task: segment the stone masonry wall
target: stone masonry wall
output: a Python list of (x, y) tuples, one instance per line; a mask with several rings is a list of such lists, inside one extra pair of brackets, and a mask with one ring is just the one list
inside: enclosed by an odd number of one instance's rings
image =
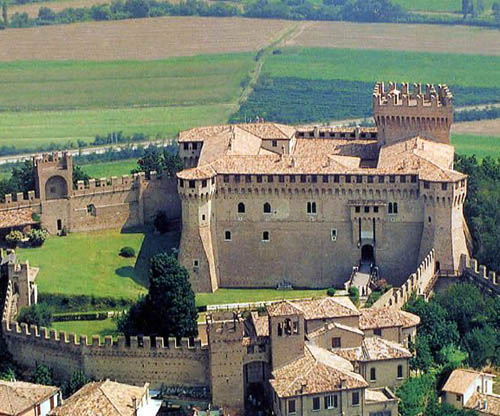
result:
[(470, 259), (466, 256), (462, 254), (461, 260), (463, 275), (465, 279), (494, 295), (500, 295), (500, 282), (497, 274), (493, 271), (488, 271), (486, 266), (480, 265), (476, 259)]

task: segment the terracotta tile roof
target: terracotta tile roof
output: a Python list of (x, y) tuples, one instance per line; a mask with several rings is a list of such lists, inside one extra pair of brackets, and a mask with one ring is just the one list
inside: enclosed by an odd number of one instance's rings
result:
[(365, 398), (366, 402), (378, 402), (397, 401), (398, 399), (390, 389), (386, 387), (381, 388), (369, 389), (365, 389)]
[(285, 300), (280, 302), (273, 304), (267, 307), (267, 311), (270, 316), (279, 316), (298, 315), (303, 313), (303, 311), (295, 306), (288, 300)]
[(50, 414), (53, 416), (93, 416), (97, 415), (116, 416), (132, 416), (136, 413), (133, 404), (133, 398), (140, 402), (147, 390), (147, 385), (140, 387), (132, 386), (107, 380), (105, 381), (88, 383), (65, 401), (63, 405), (54, 409)]
[(384, 360), (403, 358), (409, 358), (412, 356), (409, 350), (408, 350), (399, 344), (379, 337), (368, 337), (364, 339), (359, 347), (347, 348), (337, 348), (333, 350), (334, 353), (350, 361), (359, 361), (364, 362)]
[(290, 364), (276, 370), (272, 372), (273, 378), (270, 383), (277, 394), (280, 398), (302, 395), (306, 395), (337, 391), (341, 390), (343, 384), (343, 389), (349, 389), (364, 388), (369, 385), (360, 375), (336, 365), (337, 361), (333, 356), (330, 363), (323, 357), (319, 359), (312, 354), (310, 346), (306, 345), (304, 351), (304, 356)]
[(477, 378), (483, 375), (494, 377), (493, 375), (479, 372), (473, 370), (465, 369), (455, 369), (450, 375), (448, 379), (442, 389), (444, 391), (460, 394), (464, 394), (470, 385)]
[(263, 139), (290, 139), (295, 135), (296, 131), (294, 127), (276, 123), (249, 123), (247, 124), (240, 124), (237, 126), (260, 138)]
[(32, 219), (33, 212), (31, 208), (21, 208), (23, 209), (8, 210), (0, 212), (0, 228), (5, 228), (21, 226), (37, 223)]
[(296, 156), (306, 156), (312, 153), (319, 152), (330, 155), (349, 156), (364, 159), (377, 159), (379, 151), (377, 142), (376, 140), (360, 139), (327, 139), (306, 138), (302, 139), (297, 139), (293, 154)]
[(322, 327), (314, 331), (307, 334), (307, 335), (309, 339), (314, 338), (323, 334), (335, 328), (354, 333), (363, 336), (364, 334), (362, 331), (357, 328), (332, 322), (333, 323), (329, 323)]
[(289, 302), (303, 313), (306, 320), (353, 316), (358, 316), (361, 314), (348, 297), (324, 297), (326, 298), (295, 300)]
[(58, 392), (59, 388), (52, 386), (47, 386), (15, 381), (16, 382), (9, 382), (0, 380), (0, 414), (7, 415), (18, 415), (37, 404), (45, 401)]
[(418, 316), (408, 312), (388, 307), (380, 308), (375, 308), (371, 308), (361, 309), (360, 324), (360, 329), (362, 330), (378, 328), (393, 327), (401, 327), (406, 328), (418, 325), (420, 323), (420, 319)]
[[(465, 405), (467, 408), (476, 410), (478, 413), (483, 414), (491, 415), (500, 416), (500, 396), (495, 394), (488, 394), (488, 395), (476, 392), (474, 392), (469, 399)], [(484, 403), (487, 403), (485, 408)]]
[(261, 316), (256, 312), (252, 312), (251, 315), (254, 326), (256, 333), (257, 336), (266, 337), (264, 336), (269, 336), (269, 318), (267, 315)]
[(216, 175), (216, 173), (212, 167), (209, 165), (207, 166), (187, 169), (180, 171), (177, 175), (178, 178), (186, 180), (195, 179), (193, 180), (200, 179), (208, 179)]

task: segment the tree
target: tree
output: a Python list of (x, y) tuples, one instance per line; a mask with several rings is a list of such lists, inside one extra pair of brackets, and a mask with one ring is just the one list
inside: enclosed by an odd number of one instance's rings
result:
[(493, 3), (492, 8), (493, 15), (496, 21), (500, 21), (500, 1), (497, 1)]
[(183, 163), (177, 152), (172, 154), (172, 150), (166, 147), (163, 151), (164, 169), (166, 173), (169, 177), (175, 177), (176, 173), (184, 168)]
[(435, 389), (435, 377), (433, 373), (428, 373), (412, 378), (408, 378), (396, 392), (397, 395), (401, 400), (399, 408), (399, 412), (401, 416), (417, 416), (425, 414), (427, 415), (426, 410), (430, 402), (435, 402), (437, 399)]
[(85, 184), (88, 184), (90, 177), (81, 167), (77, 165), (73, 165), (73, 171), (72, 176), (73, 186), (76, 190), (78, 182), (79, 180), (84, 181)]
[(83, 371), (79, 370), (73, 372), (70, 379), (69, 383), (65, 387), (64, 389), (67, 396), (71, 395), (88, 383), (92, 381), (92, 379), (86, 375)]
[(160, 175), (163, 171), (163, 160), (162, 156), (159, 151), (156, 147), (151, 146), (145, 149), (144, 156), (138, 160), (138, 168), (136, 168), (131, 172), (134, 173), (145, 172), (148, 176), (150, 172), (155, 171)]
[(27, 192), (35, 189), (35, 178), (34, 171), (33, 162), (27, 160), (19, 166), (13, 167), (11, 173), (11, 178), (10, 180), (11, 188), (16, 190), (16, 192), (22, 192), (27, 193)]
[(359, 304), (359, 290), (357, 287), (353, 286), (351, 286), (348, 291), (348, 293), (349, 297), (354, 304), (357, 305)]
[(433, 366), (433, 357), (429, 345), (427, 336), (418, 335), (416, 341), (415, 346), (411, 348), (416, 352), (414, 356), (410, 358), (409, 363), (410, 367), (414, 370), (418, 370), (426, 372)]
[(36, 367), (34, 375), (34, 383), (44, 385), (53, 385), (53, 373), (52, 369), (45, 365), (41, 364)]
[(9, 26), (8, 15), (8, 9), (7, 0), (3, 0), (2, 5), (2, 14), (4, 27), (8, 27)]
[(51, 9), (47, 7), (40, 7), (38, 15), (38, 19), (41, 21), (53, 22), (56, 18), (56, 13)]
[(39, 327), (44, 327), (49, 328), (52, 324), (52, 313), (49, 307), (45, 304), (41, 303), (42, 304), (35, 304), (31, 306), (22, 308), (20, 313), (18, 317), (18, 322), (23, 322), (29, 325), (35, 325)]
[(469, 353), (469, 363), (472, 367), (479, 368), (490, 362), (498, 362), (500, 351), (500, 332), (499, 330), (488, 325), (481, 328), (475, 328), (466, 334), (463, 341), (464, 346)]

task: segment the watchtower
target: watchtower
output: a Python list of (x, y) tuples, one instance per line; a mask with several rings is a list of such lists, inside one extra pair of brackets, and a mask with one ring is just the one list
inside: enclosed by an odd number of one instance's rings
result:
[(441, 143), (450, 144), (450, 128), (453, 121), (453, 107), (452, 100), (453, 96), (446, 85), (438, 85), (436, 90), (435, 85), (427, 84), (424, 93), (420, 84), (414, 84), (411, 92), (408, 83), (402, 83), (400, 90), (395, 82), (390, 82), (387, 92), (383, 82), (376, 82), (373, 93), (373, 102), (374, 116), (378, 131), (379, 145), (390, 144), (403, 139), (419, 136), (431, 139)]
[(72, 176), (73, 171), (72, 160), (72, 156), (65, 151), (60, 159), (58, 151), (51, 154), (43, 154), (41, 158), (33, 158), (35, 170), (35, 187), (36, 195), (43, 201), (71, 197), (73, 185)]

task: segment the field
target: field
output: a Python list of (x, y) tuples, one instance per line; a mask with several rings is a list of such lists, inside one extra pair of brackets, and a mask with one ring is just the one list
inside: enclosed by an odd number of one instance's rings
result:
[(137, 167), (137, 159), (125, 159), (123, 160), (97, 163), (84, 165), (80, 165), (84, 172), (86, 172), (90, 177), (97, 178), (108, 178), (114, 176), (119, 176), (129, 174), (133, 168)]
[[(394, 24), (386, 23), (379, 24), (338, 22), (308, 22), (297, 35), (293, 37), (287, 42), (288, 46), (337, 48), (350, 49), (379, 49), (424, 52), (471, 54), (480, 55), (500, 55), (500, 44), (498, 40), (498, 31), (467, 26)], [(447, 4), (447, 0), (431, 2), (436, 5)], [(405, 1), (415, 3), (411, 0), (398, 0)]]
[(455, 147), (456, 154), (476, 155), (477, 159), (482, 159), (487, 156), (495, 158), (500, 158), (500, 135), (496, 137), (488, 136), (469, 135), (461, 134), (452, 134), (452, 143)]
[[(455, 12), (461, 12), (462, 8), (462, 4), (461, 0), (441, 0), (437, 1), (429, 0), (393, 0), (394, 3), (402, 6), (409, 10), (422, 11), (436, 12), (440, 11)], [(491, 9), (494, 0), (485, 0), (484, 5), (486, 9)]]
[(56, 12), (58, 12), (66, 8), (72, 7), (74, 8), (91, 7), (95, 5), (106, 3), (109, 2), (106, 0), (63, 0), (59, 1), (47, 1), (35, 3), (30, 3), (19, 5), (9, 5), (8, 10), (9, 17), (16, 13), (27, 13), (30, 17), (34, 18), (38, 16), (39, 9), (43, 7), (47, 7), (51, 9)]
[(2, 46), (0, 50), (0, 61), (37, 60), (150, 60), (163, 59), (174, 56), (190, 56), (204, 54), (255, 51), (266, 45), (294, 23), (279, 20), (232, 18), (175, 17), (153, 18), (103, 22), (95, 22), (39, 27), (24, 29), (8, 29), (2, 32)]
[(452, 127), (452, 132), (458, 134), (480, 135), (485, 136), (500, 136), (500, 119), (490, 119), (488, 120), (484, 120), (467, 122), (455, 123)]
[[(21, 260), (29, 260), (31, 265), (41, 268), (37, 280), (39, 293), (58, 293), (72, 295), (81, 294), (122, 298), (135, 299), (141, 294), (145, 293), (148, 277), (149, 257), (159, 251), (177, 245), (177, 235), (157, 236), (140, 232), (132, 233), (121, 233), (116, 229), (96, 232), (70, 234), (66, 237), (50, 237), (41, 248), (18, 249), (17, 253)], [(118, 255), (120, 249), (125, 246), (129, 246), (135, 249), (138, 257), (129, 259), (123, 258)]]
[(54, 322), (51, 327), (59, 331), (64, 331), (68, 333), (76, 333), (78, 340), (80, 335), (87, 335), (90, 341), (93, 335), (98, 335), (102, 337), (109, 335), (114, 336), (120, 335), (116, 327), (116, 322), (109, 318), (104, 320), (80, 321)]

